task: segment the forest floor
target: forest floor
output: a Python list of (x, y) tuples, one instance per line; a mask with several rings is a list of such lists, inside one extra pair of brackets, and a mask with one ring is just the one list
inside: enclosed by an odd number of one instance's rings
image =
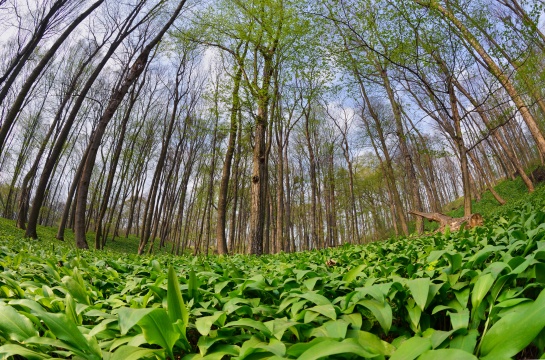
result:
[[(116, 237), (113, 241), (109, 238), (104, 249), (107, 251), (136, 254), (138, 250), (139, 238), (135, 235), (131, 235), (129, 236)], [(20, 239), (24, 238), (25, 231), (17, 228), (14, 220), (9, 220), (4, 218), (0, 218), (0, 238), (9, 239)], [(61, 242), (55, 238), (57, 231), (57, 227), (42, 226), (40, 224), (37, 229), (39, 240), (28, 240), (31, 241), (42, 242), (54, 244), (59, 244)], [(69, 246), (74, 246), (75, 243), (73, 230), (69, 229), (66, 229), (65, 234), (65, 239), (62, 243)], [(87, 241), (90, 247), (94, 247), (95, 232), (87, 232)], [(156, 248), (155, 253), (158, 254), (166, 254), (170, 253), (170, 247), (168, 246), (161, 249)]]

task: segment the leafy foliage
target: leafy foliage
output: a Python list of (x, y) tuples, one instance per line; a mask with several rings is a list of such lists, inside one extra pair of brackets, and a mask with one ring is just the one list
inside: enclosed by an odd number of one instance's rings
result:
[(29, 242), (6, 236), (0, 242), (0, 354), (7, 358), (18, 355), (32, 360), (51, 357), (97, 359), (181, 358), (188, 359), (220, 359), (224, 357), (247, 359), (389, 358), (394, 359), (438, 358), (453, 359), (492, 359), (513, 357), (530, 346), (542, 356), (545, 345), (545, 212), (529, 204), (518, 209), (512, 208), (497, 216), (484, 227), (419, 238), (391, 239), (385, 242), (335, 248), (311, 252), (258, 257), (237, 255), (230, 257), (195, 258), (166, 256), (142, 257), (104, 252), (79, 252), (64, 245)]

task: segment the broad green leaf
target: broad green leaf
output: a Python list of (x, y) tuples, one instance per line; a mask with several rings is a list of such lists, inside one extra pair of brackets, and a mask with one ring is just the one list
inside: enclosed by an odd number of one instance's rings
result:
[(463, 329), (467, 329), (469, 322), (470, 317), (469, 310), (467, 309), (462, 310), (464, 311), (456, 312), (452, 312), (448, 311), (447, 314), (450, 317), (453, 330)]
[(303, 281), (303, 285), (310, 291), (313, 291), (318, 281), (322, 281), (322, 278), (320, 277), (314, 277)]
[(7, 359), (14, 356), (21, 356), (29, 360), (39, 360), (52, 358), (46, 354), (42, 354), (28, 349), (22, 346), (15, 344), (6, 344), (0, 347), (0, 355), (3, 359)]
[(432, 349), (435, 349), (440, 347), (445, 341), (446, 340), (452, 336), (452, 334), (457, 330), (447, 331), (436, 330), (432, 328), (427, 328), (422, 334), (422, 336), (430, 339), (432, 344)]
[(535, 302), (531, 303), (524, 303), (512, 309), (489, 329), (482, 339), (482, 345), (480, 351), (480, 356), (484, 359), (505, 358), (514, 356), (528, 345), (541, 331), (545, 326), (545, 290), (542, 290)]
[(159, 274), (162, 274), (161, 267), (158, 261), (154, 259), (154, 260), (151, 261), (151, 263), (153, 270)]
[(375, 300), (361, 300), (357, 303), (365, 307), (371, 311), (381, 326), (386, 335), (390, 329), (392, 322), (393, 317), (392, 316), (392, 310), (389, 304), (386, 302), (381, 303)]
[(220, 344), (220, 345), (215, 346), (213, 350), (208, 354), (204, 356), (200, 354), (189, 354), (183, 357), (182, 360), (202, 360), (200, 359), (209, 360), (221, 360), (225, 358), (225, 357), (230, 358), (237, 357), (239, 354), (239, 347), (235, 345)]
[(478, 308), (482, 301), (485, 297), (492, 286), (494, 282), (494, 278), (492, 274), (488, 273), (480, 276), (475, 284), (471, 294), (472, 311)]
[(76, 309), (76, 304), (74, 300), (70, 294), (66, 294), (65, 303), (65, 313), (71, 321), (78, 325), (81, 325)]
[(325, 337), (337, 339), (341, 340), (345, 338), (347, 333), (348, 326), (349, 324), (343, 320), (336, 320), (332, 321), (328, 321), (321, 326), (317, 328), (312, 329), (310, 333), (309, 337)]
[(154, 355), (158, 352), (155, 350), (125, 345), (120, 347), (116, 350), (110, 358), (110, 360), (135, 360), (140, 359)]
[(450, 263), (450, 268), (446, 269), (449, 274), (453, 274), (461, 268), (463, 259), (461, 254), (457, 253), (452, 254), (447, 252), (445, 255), (449, 261)]
[(68, 291), (73, 297), (77, 301), (84, 304), (90, 305), (89, 297), (86, 290), (80, 283), (72, 277), (66, 275), (62, 280), (62, 281)]
[(219, 311), (221, 312), (217, 312), (211, 316), (201, 317), (197, 319), (195, 324), (197, 329), (201, 335), (208, 335), (210, 331), (213, 324), (220, 319), (220, 322), (222, 326), (226, 320), (226, 316), (225, 312)]
[(113, 323), (114, 323), (118, 320), (117, 319), (107, 318), (102, 321), (97, 325), (93, 327), (93, 328), (89, 333), (88, 335), (91, 336), (95, 336), (100, 333), (108, 329), (110, 324)]
[(301, 294), (296, 294), (295, 296), (308, 300), (312, 302), (316, 305), (327, 305), (331, 304), (330, 300), (329, 300), (325, 297), (322, 295), (312, 292), (309, 292)]
[(32, 322), (26, 317), (20, 314), (12, 307), (8, 305), (0, 305), (0, 334), (7, 339), (18, 342), (22, 342), (30, 337), (38, 335), (38, 332), (33, 326)]
[(189, 299), (193, 299), (198, 300), (200, 283), (195, 272), (192, 268), (189, 272), (188, 289), (188, 295)]
[(307, 309), (307, 311), (312, 311), (320, 314), (329, 318), (335, 321), (337, 317), (335, 309), (332, 304), (327, 304), (325, 305), (320, 305), (312, 307)]
[(342, 315), (341, 316), (340, 318), (349, 323), (352, 329), (359, 330), (361, 329), (363, 322), (362, 316), (361, 313), (354, 313), (350, 314), (346, 314)]
[(297, 322), (291, 321), (284, 317), (285, 318), (277, 318), (273, 320), (264, 323), (264, 324), (270, 331), (276, 339), (281, 340), (283, 335), (287, 329), (293, 326), (298, 324)]
[(258, 344), (255, 345), (256, 348), (262, 349), (271, 353), (277, 356), (281, 357), (285, 356), (286, 351), (286, 347), (284, 343), (274, 338), (271, 338), (269, 344), (262, 342)]
[[(261, 354), (261, 351), (257, 351), (259, 343), (260, 344), (268, 345), (265, 343), (259, 338), (255, 336), (252, 336), (251, 338), (243, 343), (240, 349), (239, 356), (240, 359), (244, 359), (256, 352), (260, 352)], [(214, 353), (212, 351), (210, 354)]]
[(422, 354), (432, 348), (431, 339), (418, 337), (413, 337), (403, 342), (398, 348), (391, 356), (390, 360), (411, 360), (415, 359)]
[(264, 335), (269, 337), (272, 336), (271, 331), (261, 322), (251, 319), (246, 318), (242, 318), (242, 319), (225, 324), (225, 327), (241, 326), (245, 327), (249, 327), (255, 329), (264, 334)]
[(314, 346), (319, 343), (328, 341), (332, 341), (333, 340), (327, 338), (321, 337), (313, 339), (309, 342), (305, 343), (301, 342), (293, 344), (293, 345), (288, 348), (286, 353), (291, 357), (298, 358), (306, 351)]
[(347, 337), (357, 339), (361, 346), (367, 351), (385, 356), (391, 356), (395, 350), (395, 347), (387, 342), (382, 340), (376, 335), (365, 331), (361, 331), (349, 330), (347, 333)]
[(121, 335), (124, 335), (144, 317), (155, 309), (149, 308), (142, 309), (126, 308), (120, 308), (118, 311), (119, 323)]
[[(57, 349), (64, 349), (80, 357), (87, 359), (100, 359), (96, 356), (92, 356), (88, 355), (88, 351), (85, 346), (79, 345), (68, 344), (67, 342), (57, 339), (41, 336), (37, 336), (28, 339), (24, 342), (27, 344), (47, 346)], [(100, 349), (96, 349), (95, 353), (100, 353)]]
[(418, 279), (412, 279), (407, 281), (407, 285), (416, 303), (422, 311), (424, 311), (430, 289), (430, 278), (420, 278)]
[(450, 342), (450, 348), (460, 349), (472, 354), (474, 353), (477, 342), (477, 338), (479, 334), (478, 330), (474, 329), (468, 331), (468, 333), (464, 335), (459, 335), (453, 338)]
[(413, 331), (415, 332), (419, 332), (420, 330), (420, 321), (422, 313), (422, 310), (417, 306), (416, 302), (412, 299), (409, 298), (407, 302), (406, 307), (411, 323)]
[(479, 360), (474, 355), (465, 351), (457, 349), (440, 349), (436, 350), (429, 350), (423, 353), (418, 359), (421, 360), (434, 360), (438, 359), (445, 360)]
[(96, 352), (96, 351), (92, 345), (91, 347), (89, 342), (83, 335), (78, 328), (75, 323), (70, 320), (65, 314), (61, 313), (54, 314), (43, 311), (37, 314), (41, 320), (43, 320), (46, 325), (57, 338), (64, 341), (70, 345), (81, 349), (84, 353), (88, 354), (89, 359), (101, 359), (101, 354)]
[(172, 323), (174, 323), (181, 319), (181, 326), (180, 330), (181, 334), (185, 337), (185, 330), (187, 325), (189, 321), (189, 314), (186, 307), (182, 297), (177, 276), (172, 266), (170, 266), (168, 272), (167, 302), (168, 315)]
[(362, 264), (360, 265), (355, 267), (350, 270), (344, 275), (343, 280), (344, 281), (348, 283), (350, 283), (356, 279), (358, 275), (360, 275), (362, 272), (367, 266), (366, 264)]
[(329, 339), (318, 343), (306, 350), (297, 360), (316, 360), (322, 358), (326, 358), (331, 355), (346, 354), (355, 355), (366, 358), (373, 357), (377, 355), (367, 351), (360, 345), (356, 339), (346, 339), (340, 342)]
[(148, 343), (158, 345), (164, 348), (169, 356), (173, 359), (172, 348), (180, 336), (180, 334), (174, 330), (174, 328), (167, 313), (164, 309), (158, 308), (152, 311), (140, 319), (138, 323), (142, 329), (144, 335)]

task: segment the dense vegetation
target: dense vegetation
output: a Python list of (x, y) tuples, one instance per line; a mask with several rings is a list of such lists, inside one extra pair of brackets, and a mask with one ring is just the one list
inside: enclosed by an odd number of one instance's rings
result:
[(114, 251), (82, 251), (47, 236), (48, 229), (41, 229), (42, 241), (22, 240), (20, 232), (4, 223), (0, 230), (0, 355), (9, 356), (19, 355), (29, 359), (43, 359), (51, 357), (93, 359), (129, 359), (148, 358), (221, 359), (225, 357), (244, 359), (388, 358), (393, 359), (498, 359), (540, 357), (545, 351), (545, 250), (545, 187), (539, 187), (536, 192), (486, 214), (487, 226), (423, 237), (396, 238), (364, 245), (351, 245), (301, 253), (254, 256), (243, 255), (202, 257), (161, 255), (146, 257)]
[(544, 2), (540, 0), (251, 0), (198, 1), (194, 0), (0, 0), (0, 216), (14, 221), (31, 238), (37, 238), (40, 225), (57, 226), (56, 237), (76, 242), (78, 247), (102, 249), (123, 237), (138, 241), (137, 253), (271, 253), (318, 249), (349, 243), (358, 244), (423, 230), (421, 219), (408, 214), (410, 210), (436, 212), (461, 197), (464, 216), (474, 212), (472, 204), (487, 189), (496, 205), (510, 201), (493, 188), (498, 180), (519, 178), (523, 191), (532, 192), (536, 182), (524, 170), (545, 161), (544, 36), (542, 25)]

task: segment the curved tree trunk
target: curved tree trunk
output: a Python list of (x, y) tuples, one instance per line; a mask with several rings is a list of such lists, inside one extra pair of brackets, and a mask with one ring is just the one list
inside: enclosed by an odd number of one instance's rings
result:
[(226, 229), (227, 201), (227, 196), (231, 172), (232, 161), (235, 150), (237, 136), (238, 122), (238, 113), (240, 105), (240, 99), (239, 95), (240, 85), (242, 78), (242, 69), (239, 65), (233, 79), (232, 103), (232, 107), (230, 111), (230, 124), (229, 137), (222, 172), (222, 176), (220, 184), (217, 211), (217, 223), (216, 230), (217, 250), (220, 255), (229, 253), (228, 252), (225, 227)]

